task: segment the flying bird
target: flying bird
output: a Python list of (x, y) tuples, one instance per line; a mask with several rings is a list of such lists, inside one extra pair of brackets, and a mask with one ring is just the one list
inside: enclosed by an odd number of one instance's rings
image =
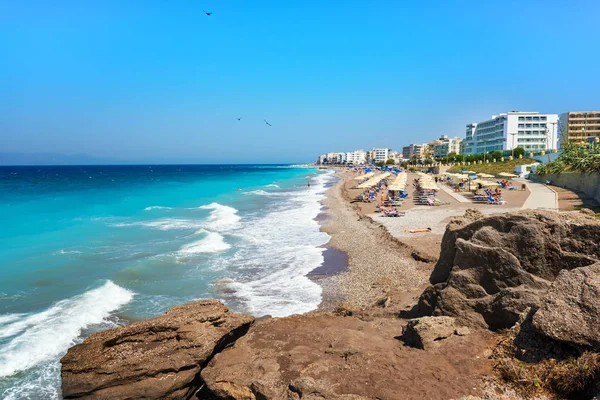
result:
[(207, 16), (211, 16), (212, 12), (208, 12), (204, 10), (203, 10)]
[(240, 117), (236, 119), (238, 120), (239, 121), (244, 117)]
[(270, 123), (265, 120), (264, 121), (268, 126), (272, 126)]

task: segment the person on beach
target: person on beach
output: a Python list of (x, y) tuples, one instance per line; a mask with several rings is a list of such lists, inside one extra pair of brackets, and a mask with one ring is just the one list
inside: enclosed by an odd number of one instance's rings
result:
[(308, 188), (310, 188), (310, 181), (308, 181)]

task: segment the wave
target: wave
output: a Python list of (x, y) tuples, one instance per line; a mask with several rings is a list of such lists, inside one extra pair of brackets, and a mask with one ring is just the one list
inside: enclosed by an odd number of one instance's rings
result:
[(208, 210), (212, 210), (206, 224), (206, 227), (213, 230), (229, 229), (237, 225), (242, 218), (237, 214), (238, 210), (232, 207), (219, 204), (219, 203), (214, 202), (210, 204), (198, 207), (199, 209)]
[(263, 190), (255, 190), (251, 191), (242, 193), (245, 195), (254, 195), (267, 196), (272, 195), (274, 194)]
[(202, 227), (203, 223), (202, 221), (172, 218), (166, 218), (153, 221), (138, 222), (126, 223), (118, 223), (110, 224), (110, 226), (115, 227), (124, 227), (139, 226), (161, 230), (167, 231), (168, 230), (198, 229)]
[(8, 314), (4, 315), (0, 315), (0, 326), (16, 320), (20, 318), (23, 314)]
[(144, 209), (144, 211), (159, 210), (172, 210), (172, 208), (171, 207), (161, 206), (149, 206)]
[(101, 286), (71, 298), (59, 301), (45, 311), (33, 314), (25, 314), (0, 327), (0, 338), (14, 337), (0, 348), (0, 378), (10, 376), (19, 371), (26, 370), (44, 362), (52, 360), (64, 354), (69, 347), (75, 344), (83, 329), (103, 322), (111, 312), (130, 302), (134, 294), (109, 280)]
[(258, 316), (269, 314), (276, 317), (308, 312), (315, 309), (321, 302), (322, 288), (307, 277), (308, 273), (323, 264), (323, 245), (329, 241), (329, 234), (320, 231), (320, 226), (314, 219), (321, 211), (321, 201), (324, 197), (325, 186), (331, 178), (327, 173), (311, 178), (311, 187), (285, 193), (289, 198), (282, 207), (271, 211), (264, 215), (250, 217), (244, 221), (243, 228), (230, 234), (240, 239), (236, 253), (229, 257), (219, 259), (212, 267), (225, 271), (236, 271), (227, 275), (232, 281), (224, 280), (218, 281), (218, 286), (227, 290), (220, 290), (226, 300), (234, 304), (239, 304), (242, 311)]
[(204, 233), (207, 235), (202, 239), (182, 246), (178, 252), (179, 255), (190, 255), (202, 253), (212, 253), (224, 251), (229, 249), (232, 247), (227, 243), (226, 243), (223, 236), (218, 233), (214, 232), (205, 231), (199, 233)]
[(269, 184), (264, 187), (272, 187), (279, 188), (280, 186), (276, 184)]

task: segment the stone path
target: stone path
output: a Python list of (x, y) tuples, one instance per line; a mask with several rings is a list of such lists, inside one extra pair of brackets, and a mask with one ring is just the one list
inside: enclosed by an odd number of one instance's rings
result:
[(460, 194), (451, 189), (447, 184), (441, 183), (442, 184), (438, 184), (438, 185), (441, 189), (442, 190), (448, 194), (456, 200), (461, 203), (471, 203), (471, 201)]
[(543, 184), (533, 182), (523, 179), (514, 179), (515, 182), (523, 183), (526, 184), (531, 193), (530, 195), (521, 208), (524, 209), (542, 209), (555, 211), (559, 211), (558, 202), (558, 196), (554, 191)]

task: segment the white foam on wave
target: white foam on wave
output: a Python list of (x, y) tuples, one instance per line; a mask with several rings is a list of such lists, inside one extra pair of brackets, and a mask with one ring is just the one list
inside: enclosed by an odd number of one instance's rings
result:
[(238, 214), (238, 210), (232, 207), (219, 204), (219, 203), (214, 202), (210, 204), (198, 207), (198, 209), (211, 210), (206, 227), (213, 230), (226, 230), (236, 226), (240, 222), (241, 218)]
[(113, 312), (133, 299), (134, 294), (109, 280), (101, 286), (69, 299), (61, 300), (46, 310), (35, 314), (25, 314), (7, 324), (0, 326), (0, 338), (14, 337), (0, 348), (0, 378), (10, 376), (19, 371), (26, 370), (47, 361), (55, 359), (65, 353), (70, 346), (74, 345), (82, 330), (92, 325), (99, 324)]
[(203, 230), (204, 231), (198, 232), (206, 234), (204, 238), (182, 246), (178, 252), (179, 255), (187, 256), (202, 253), (214, 253), (224, 251), (230, 249), (231, 247), (227, 242), (226, 244), (224, 237), (220, 234), (216, 232), (211, 232)]
[(268, 196), (274, 194), (263, 190), (254, 190), (252, 191), (245, 192), (242, 194), (247, 195), (251, 195)]
[(173, 209), (171, 207), (161, 206), (149, 206), (144, 209), (144, 211), (159, 210), (169, 210)]
[(16, 320), (20, 318), (23, 314), (7, 314), (5, 315), (0, 315), (0, 326), (5, 324)]
[(241, 247), (233, 257), (220, 260), (215, 266), (227, 270), (236, 270), (240, 276), (248, 275), (259, 276), (251, 280), (233, 278), (226, 286), (234, 293), (232, 297), (243, 304), (244, 310), (258, 316), (269, 314), (278, 317), (314, 310), (321, 303), (322, 288), (307, 277), (308, 273), (323, 263), (323, 245), (329, 241), (329, 234), (320, 231), (320, 226), (314, 219), (321, 210), (320, 202), (324, 197), (325, 184), (330, 178), (331, 174), (322, 174), (312, 178), (311, 187), (294, 192), (289, 192), (290, 200), (286, 207), (245, 222), (241, 228), (231, 234), (243, 239)]
[(264, 187), (272, 187), (279, 188), (280, 186), (276, 184), (269, 184)]
[(172, 218), (165, 218), (152, 221), (143, 221), (128, 223), (118, 223), (110, 224), (110, 226), (115, 227), (127, 227), (138, 226), (161, 230), (165, 231), (172, 230), (194, 229), (198, 229), (203, 226), (203, 221)]

